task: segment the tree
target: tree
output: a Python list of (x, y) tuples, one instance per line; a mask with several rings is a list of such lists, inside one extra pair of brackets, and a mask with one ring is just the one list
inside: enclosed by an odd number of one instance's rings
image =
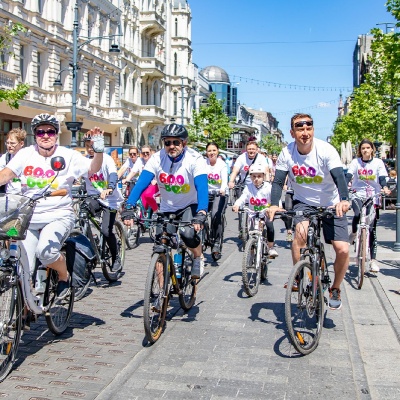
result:
[(260, 148), (266, 149), (269, 155), (275, 152), (279, 154), (282, 149), (282, 144), (277, 142), (277, 141), (272, 134), (268, 134), (268, 135), (263, 136), (260, 142)]
[[(0, 89), (0, 101), (6, 101), (10, 108), (19, 108), (19, 100), (23, 99), (28, 92), (29, 86), (28, 84), (18, 83), (14, 89)], [(6, 26), (3, 33), (0, 36), (0, 54), (14, 56), (11, 50), (12, 38), (20, 32), (24, 32), (26, 30), (20, 23), (15, 23), (10, 26)]]
[(204, 106), (201, 106), (199, 110), (193, 110), (192, 117), (193, 123), (188, 126), (190, 140), (195, 142), (198, 141), (207, 142), (211, 141), (216, 142), (221, 149), (226, 149), (226, 141), (230, 136), (232, 132), (232, 126), (229, 117), (224, 113), (223, 100), (218, 100), (215, 93), (212, 93), (208, 99), (208, 104)]

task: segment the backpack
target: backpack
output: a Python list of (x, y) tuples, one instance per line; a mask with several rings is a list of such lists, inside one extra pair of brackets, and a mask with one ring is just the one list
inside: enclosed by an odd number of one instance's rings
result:
[(69, 237), (65, 242), (66, 258), (68, 271), (72, 277), (72, 286), (77, 287), (84, 287), (90, 279), (91, 275), (91, 268), (87, 268), (87, 264), (95, 260), (95, 254), (90, 242), (84, 235), (78, 233), (78, 235)]
[[(0, 186), (0, 193), (6, 193), (6, 190), (7, 184), (5, 184)], [(11, 158), (11, 154), (7, 152), (6, 155), (6, 164), (8, 164)]]

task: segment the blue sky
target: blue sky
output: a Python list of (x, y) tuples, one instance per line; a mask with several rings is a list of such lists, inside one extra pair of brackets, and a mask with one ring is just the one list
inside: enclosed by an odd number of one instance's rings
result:
[[(385, 0), (350, 0), (343, 2), (328, 0), (249, 0), (245, 1), (231, 0), (188, 0), (192, 13), (192, 37), (193, 61), (200, 69), (210, 65), (216, 65), (226, 70), (233, 83), (237, 84), (239, 102), (250, 107), (271, 112), (278, 120), (286, 141), (290, 141), (290, 119), (293, 113), (301, 111), (311, 113), (315, 122), (315, 135), (323, 140), (330, 134), (337, 115), (338, 102), (340, 93), (345, 97), (350, 94), (353, 82), (352, 73), (352, 58), (358, 35), (367, 33), (379, 23), (386, 22), (394, 22), (394, 18), (386, 11)], [(317, 87), (332, 88), (328, 90), (317, 89)], [(290, 88), (290, 84), (298, 86)]]

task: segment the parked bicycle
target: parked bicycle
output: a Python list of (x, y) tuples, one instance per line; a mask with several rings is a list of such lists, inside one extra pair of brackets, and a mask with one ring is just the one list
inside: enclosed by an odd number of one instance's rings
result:
[[(374, 205), (374, 200), (382, 195), (378, 193), (372, 196), (367, 199), (359, 197), (355, 191), (351, 191), (352, 196), (361, 200), (362, 204), (360, 212), (360, 221), (358, 225), (354, 243), (356, 256), (356, 261), (357, 273), (356, 282), (359, 290), (362, 288), (365, 271), (365, 267), (370, 260), (370, 231), (374, 224), (376, 213)], [(357, 201), (355, 204), (358, 205)]]
[[(203, 253), (209, 248), (213, 248), (215, 244), (219, 245), (220, 250), (218, 254), (213, 253), (211, 254), (214, 261), (218, 261), (221, 257), (223, 242), (223, 238), (224, 230), (226, 223), (225, 212), (222, 213), (221, 218), (222, 231), (220, 235), (219, 242), (217, 244), (214, 236), (215, 231), (211, 228), (214, 226), (214, 218), (212, 218), (212, 213), (210, 210), (207, 214), (207, 218), (202, 229), (199, 234), (203, 248)], [(209, 201), (210, 203), (216, 200), (220, 195), (219, 190), (210, 190), (209, 193)]]
[[(79, 230), (72, 233), (81, 233), (88, 238), (95, 254), (95, 260), (86, 264), (89, 274), (93, 279), (96, 284), (94, 276), (94, 269), (100, 263), (103, 274), (107, 281), (114, 282), (118, 280), (121, 275), (125, 259), (125, 234), (123, 225), (120, 221), (116, 220), (114, 224), (114, 230), (117, 240), (117, 257), (119, 257), (121, 268), (115, 271), (112, 268), (112, 258), (110, 249), (101, 231), (101, 211), (96, 213), (91, 208), (88, 200), (93, 199), (98, 199), (100, 195), (89, 195), (85, 192), (81, 191), (74, 194), (74, 200), (78, 202), (78, 207), (79, 211), (77, 224), (79, 225)], [(86, 285), (76, 289), (75, 299), (79, 300), (84, 297), (90, 284), (91, 279), (88, 279)]]
[(315, 350), (318, 345), (322, 330), (324, 318), (324, 303), (328, 303), (325, 293), (330, 286), (331, 282), (326, 261), (324, 246), (320, 238), (321, 228), (321, 220), (325, 217), (333, 217), (335, 209), (321, 207), (312, 211), (289, 211), (276, 213), (276, 215), (285, 215), (290, 216), (301, 215), (309, 220), (306, 247), (300, 250), (301, 258), (294, 266), (290, 275), (287, 287), (285, 301), (285, 320), (291, 342), (298, 352), (305, 355), (310, 353)]
[(252, 218), (254, 222), (254, 229), (249, 232), (249, 238), (246, 244), (244, 251), (242, 263), (242, 280), (245, 293), (249, 296), (255, 296), (258, 292), (260, 281), (267, 279), (268, 265), (269, 261), (267, 240), (263, 233), (265, 225), (265, 218), (267, 218), (264, 210), (256, 212), (245, 206), (242, 211), (250, 218)]
[[(61, 299), (57, 298), (58, 273), (54, 270), (49, 268), (44, 268), (37, 262), (32, 276), (27, 262), (23, 262), (18, 240), (24, 240), (37, 202), (50, 196), (64, 196), (68, 193), (66, 189), (57, 190), (52, 192), (47, 191), (51, 185), (47, 186), (31, 199), (22, 195), (8, 194), (0, 195), (0, 337), (0, 381), (4, 380), (10, 371), (16, 359), (17, 353), (23, 330), (28, 327), (29, 321), (34, 320), (41, 315), (45, 316), (48, 327), (54, 335), (60, 335), (67, 329), (73, 308), (74, 298), (74, 287), (70, 288), (69, 294)], [(56, 170), (53, 165), (51, 169)]]
[[(164, 328), (168, 305), (171, 294), (178, 294), (181, 307), (186, 311), (190, 310), (194, 304), (196, 298), (197, 282), (199, 281), (191, 278), (191, 271), (193, 263), (193, 257), (191, 253), (179, 238), (179, 228), (190, 225), (192, 223), (175, 220), (176, 216), (172, 214), (167, 218), (162, 214), (156, 213), (150, 223), (151, 225), (162, 230), (162, 236), (154, 238), (155, 242), (145, 285), (144, 302), (144, 327), (147, 340), (152, 344), (158, 340)], [(172, 254), (172, 250), (176, 250), (173, 258)]]

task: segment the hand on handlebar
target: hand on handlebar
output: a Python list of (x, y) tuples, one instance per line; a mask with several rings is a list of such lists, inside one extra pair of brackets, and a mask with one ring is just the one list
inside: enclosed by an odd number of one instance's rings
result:
[(286, 211), (286, 210), (278, 206), (271, 205), (267, 210), (266, 212), (268, 216), (270, 221), (273, 221), (276, 212), (282, 212)]
[(341, 201), (335, 205), (336, 215), (336, 216), (341, 217), (350, 209), (351, 205), (351, 203), (350, 202), (346, 200), (343, 200)]
[(111, 189), (104, 189), (100, 194), (100, 198), (103, 200), (108, 196), (112, 194), (113, 192), (113, 190)]

